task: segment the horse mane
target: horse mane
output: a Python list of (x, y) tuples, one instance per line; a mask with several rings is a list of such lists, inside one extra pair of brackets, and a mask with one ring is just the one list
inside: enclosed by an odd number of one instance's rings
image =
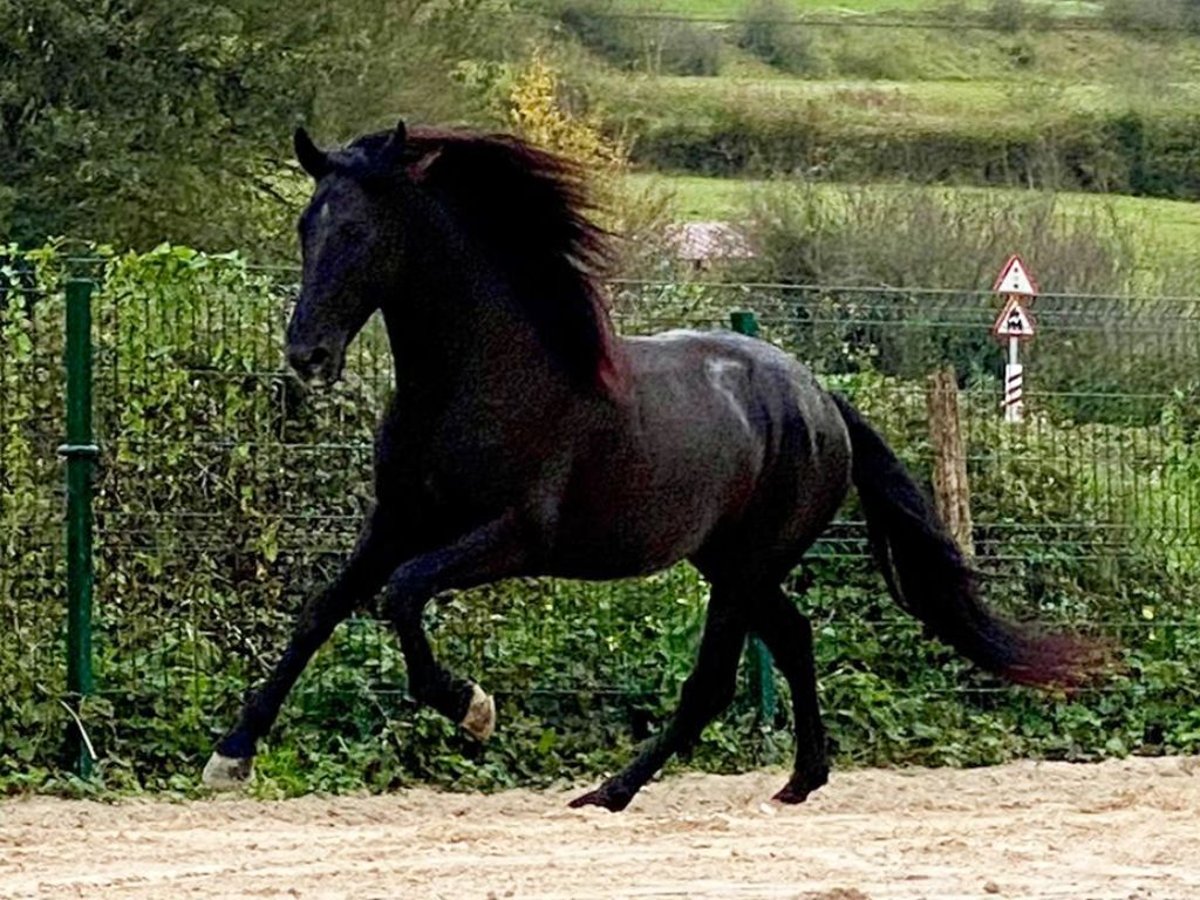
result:
[[(575, 162), (533, 146), (515, 136), (415, 126), (409, 129), (401, 158), (388, 164), (405, 168), (419, 185), (447, 203), (458, 219), (489, 252), (492, 259), (511, 280), (515, 299), (523, 308), (544, 348), (575, 382), (614, 397), (624, 392), (626, 374), (601, 285), (604, 276), (611, 272), (614, 256), (610, 234), (588, 217), (596, 208), (589, 198), (584, 169)], [(363, 136), (350, 145), (343, 159), (366, 174), (383, 174), (376, 169), (390, 132)]]

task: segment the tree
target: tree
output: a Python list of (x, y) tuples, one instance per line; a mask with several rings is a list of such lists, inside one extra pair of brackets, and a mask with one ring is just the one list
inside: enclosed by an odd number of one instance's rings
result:
[(303, 188), (290, 163), (290, 132), (302, 120), (340, 137), (367, 127), (391, 124), (399, 114), (472, 115), (469, 95), (452, 73), (477, 48), (491, 52), (484, 38), (496, 31), (495, 0), (363, 0), (291, 5), (268, 0), (197, 0), (186, 5), (170, 0), (0, 0), (0, 241), (40, 242), (50, 235), (68, 235), (142, 248), (166, 240), (217, 249), (239, 247), (261, 255), (290, 248), (291, 219)]

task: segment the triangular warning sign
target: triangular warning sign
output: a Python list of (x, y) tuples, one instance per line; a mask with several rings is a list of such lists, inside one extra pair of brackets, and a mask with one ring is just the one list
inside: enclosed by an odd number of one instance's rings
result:
[(1009, 295), (1019, 295), (1031, 298), (1037, 296), (1039, 289), (1036, 281), (1019, 255), (1013, 254), (1007, 260), (993, 286), (993, 292)]
[(993, 326), (993, 334), (999, 338), (1032, 338), (1035, 333), (1034, 321), (1030, 313), (1022, 306), (1019, 297), (1011, 296)]

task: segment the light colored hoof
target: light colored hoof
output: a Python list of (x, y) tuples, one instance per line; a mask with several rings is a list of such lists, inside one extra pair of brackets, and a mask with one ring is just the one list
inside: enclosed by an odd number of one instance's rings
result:
[(226, 757), (218, 753), (214, 752), (206, 764), (202, 774), (202, 782), (208, 788), (221, 791), (233, 790), (243, 788), (249, 780), (253, 770), (253, 758), (242, 759)]
[(469, 708), (463, 720), (460, 724), (465, 731), (477, 740), (482, 742), (487, 740), (494, 733), (496, 717), (495, 701), (493, 697), (485, 692), (479, 685), (475, 684)]

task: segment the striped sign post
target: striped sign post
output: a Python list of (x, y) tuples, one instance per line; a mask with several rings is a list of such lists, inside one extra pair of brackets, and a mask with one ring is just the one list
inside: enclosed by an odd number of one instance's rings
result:
[(1033, 338), (1036, 329), (1033, 317), (1026, 305), (1037, 296), (1038, 287), (1021, 258), (1014, 254), (1007, 261), (992, 289), (1005, 298), (1005, 304), (992, 329), (993, 336), (1002, 341), (1007, 341), (1007, 358), (1004, 375), (1004, 392), (1002, 404), (1005, 422), (1015, 424), (1022, 422), (1024, 406), (1023, 395), (1024, 368), (1019, 359), (1020, 342)]
[[(1005, 389), (1003, 402), (1005, 421), (1011, 423), (1020, 423), (1023, 419), (1023, 365), (1010, 362), (1005, 366)], [(1015, 352), (1010, 349), (1010, 354)]]

